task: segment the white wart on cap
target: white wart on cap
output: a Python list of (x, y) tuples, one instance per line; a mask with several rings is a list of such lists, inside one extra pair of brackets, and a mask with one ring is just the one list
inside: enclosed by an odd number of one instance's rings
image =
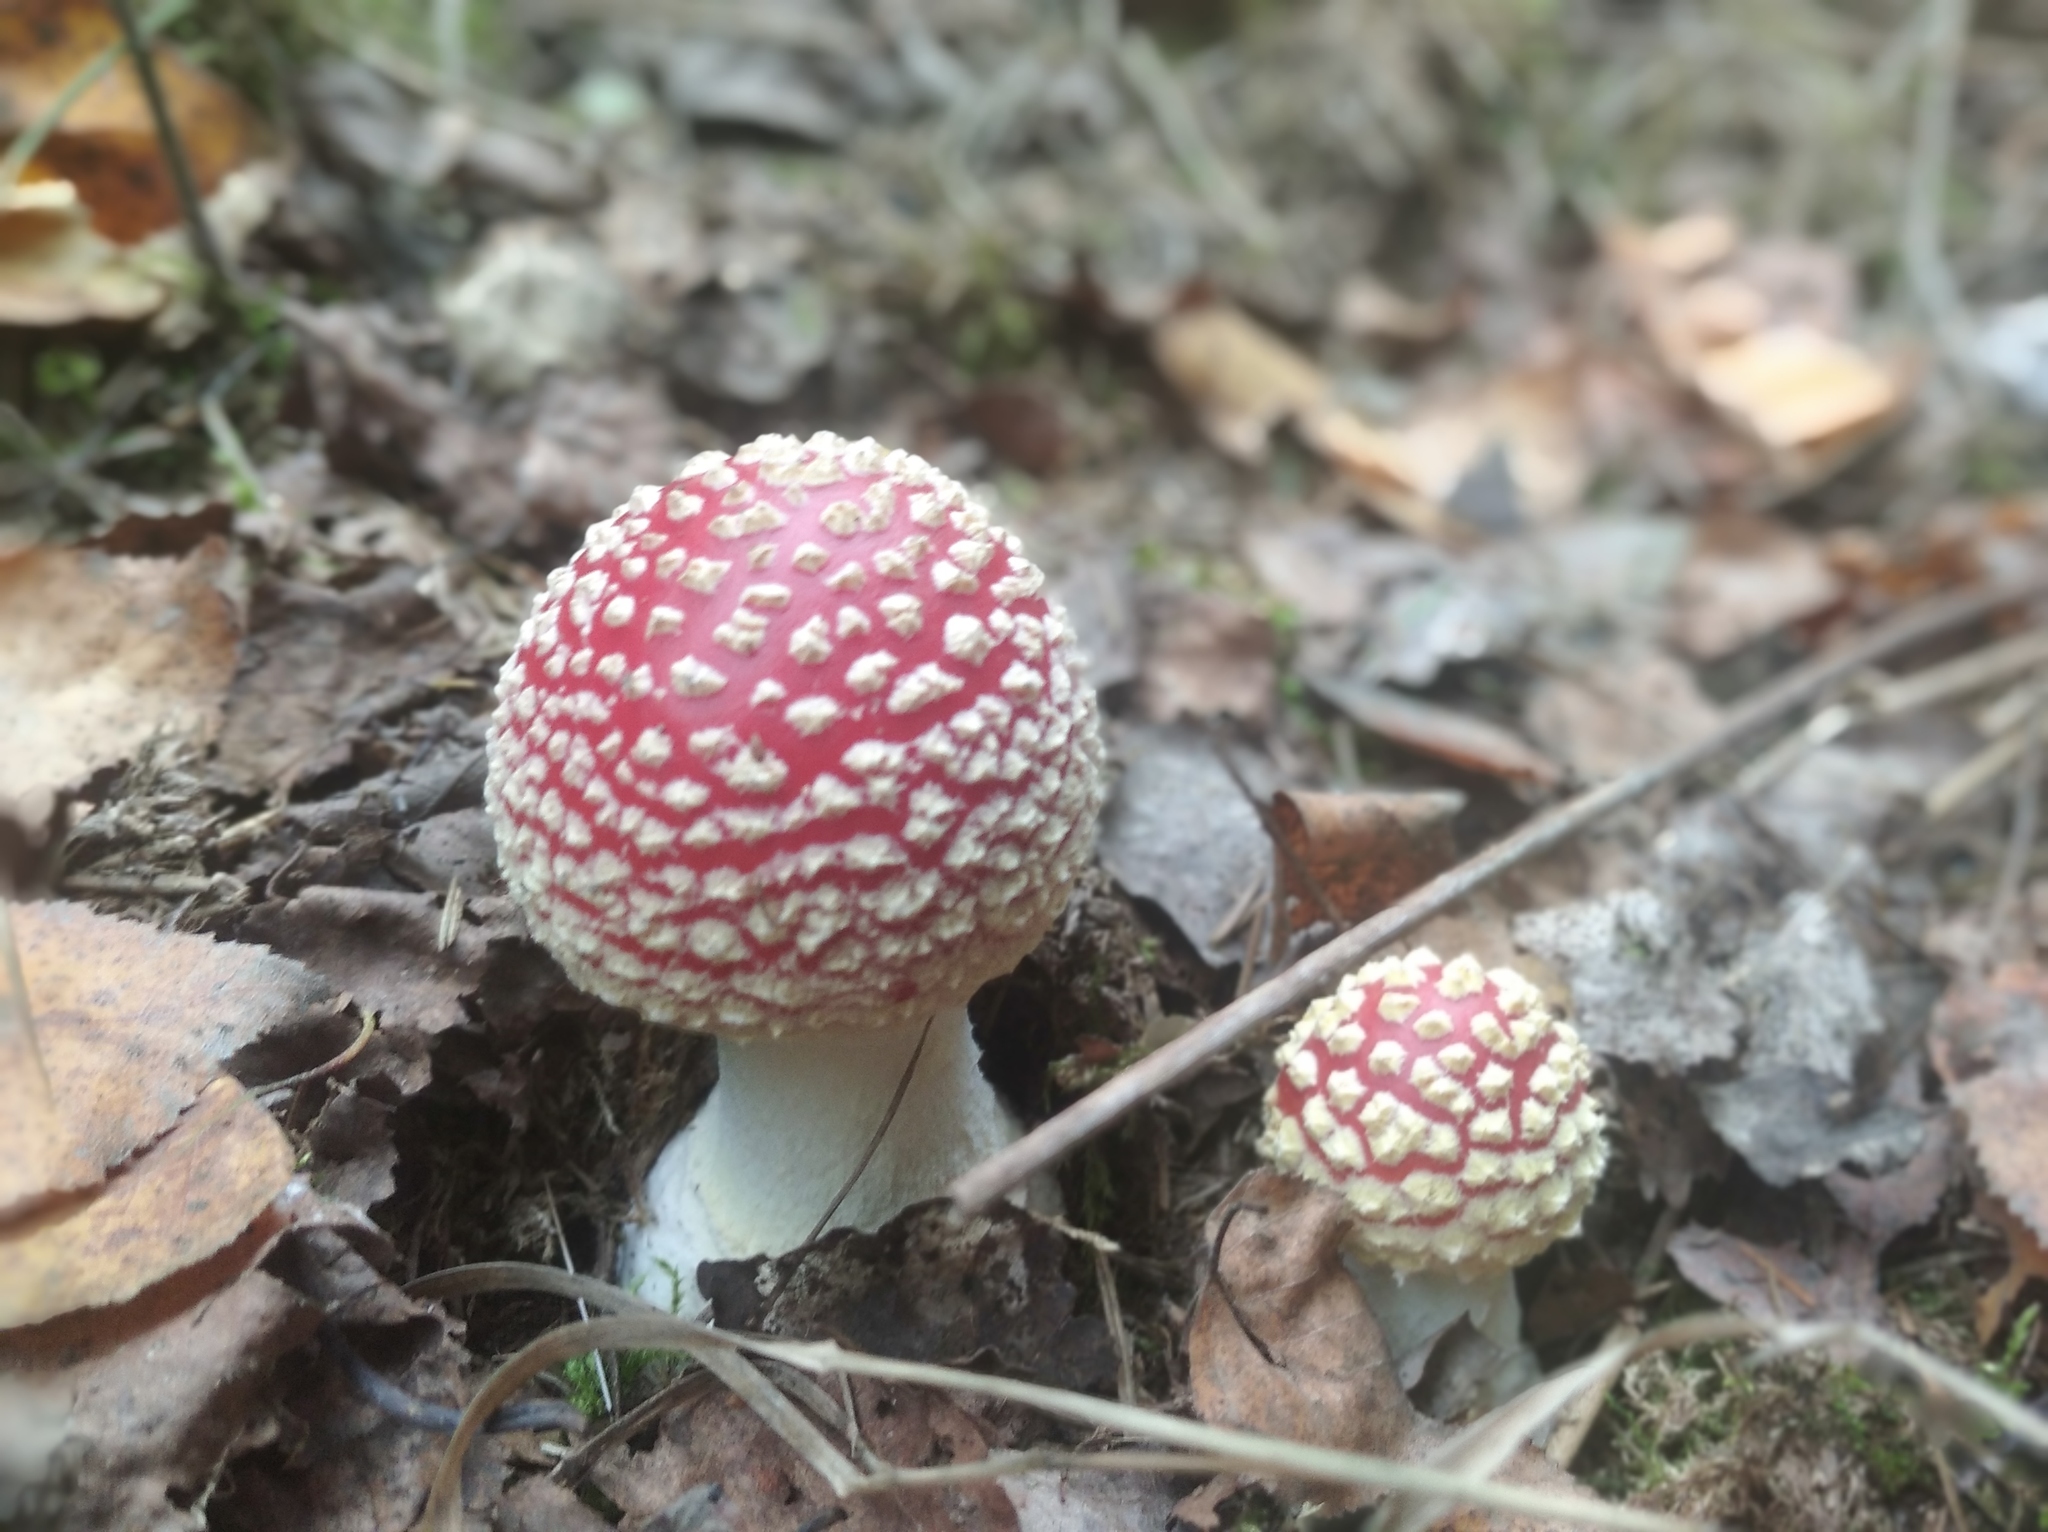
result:
[(738, 1037), (813, 1027), (883, 1025), (961, 1004), (983, 981), (1014, 966), (1056, 915), (1085, 863), (1103, 788), (1093, 692), (1078, 680), (1070, 636), (1035, 567), (960, 486), (913, 455), (822, 433), (808, 440), (768, 435), (732, 454), (700, 453), (670, 485), (638, 489), (548, 581), (499, 680), (486, 798), (506, 876), (538, 936), (582, 988), (661, 1022)]

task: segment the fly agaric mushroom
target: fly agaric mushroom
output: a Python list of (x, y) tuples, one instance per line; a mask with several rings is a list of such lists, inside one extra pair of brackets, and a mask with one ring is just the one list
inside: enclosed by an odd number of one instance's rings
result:
[(933, 1024), (899, 1111), (836, 1221), (871, 1229), (1016, 1136), (980, 1069), (964, 1006), (976, 987), (1016, 965), (1057, 916), (1086, 861), (1103, 789), (1094, 700), (1040, 572), (958, 484), (913, 455), (822, 433), (808, 440), (768, 435), (732, 454), (700, 453), (670, 485), (638, 489), (547, 582), (502, 673), (490, 738), (486, 798), (506, 877), (536, 936), (580, 987), (648, 1018), (717, 1037), (720, 1081), (693, 1122), (661, 1153), (645, 1188), (646, 1221), (628, 1228), (622, 1274), (630, 1281), (673, 1268), (688, 1289), (699, 1261), (793, 1248), (823, 1213), (880, 1124), (928, 1020)]
[(1347, 1252), (1398, 1363), (1417, 1355), (1462, 1315), (1506, 1350), (1519, 1345), (1520, 1315), (1511, 1270), (1575, 1229), (1607, 1162), (1602, 1113), (1587, 1089), (1591, 1056), (1573, 1028), (1555, 1019), (1532, 984), (1509, 968), (1486, 969), (1470, 954), (1443, 961), (1425, 947), (1369, 962), (1309, 1007), (1277, 1052), (1278, 1077), (1266, 1096), (1261, 1152), (1275, 1167), (1342, 1194), (1357, 1218)]

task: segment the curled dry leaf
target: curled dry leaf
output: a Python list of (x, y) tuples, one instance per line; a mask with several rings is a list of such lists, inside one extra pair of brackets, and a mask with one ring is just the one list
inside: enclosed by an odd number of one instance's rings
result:
[(1320, 905), (1295, 868), (1303, 867), (1345, 923), (1354, 923), (1378, 912), (1452, 865), (1457, 855), (1451, 827), (1466, 798), (1456, 791), (1373, 791), (1346, 793), (1277, 792), (1271, 807), (1278, 829), (1293, 857), (1275, 851), (1275, 880), (1290, 898), (1289, 925), (1297, 930), (1323, 917)]
[(1670, 1240), (1669, 1253), (1685, 1280), (1715, 1300), (1763, 1324), (1826, 1319), (1878, 1319), (1883, 1314), (1876, 1284), (1875, 1250), (1864, 1238), (1845, 1231), (1833, 1250), (1833, 1262), (1825, 1266), (1793, 1246), (1755, 1244), (1726, 1231), (1691, 1224), (1679, 1230)]
[(1234, 306), (1212, 304), (1170, 313), (1153, 328), (1152, 351), (1159, 368), (1189, 404), (1214, 446), (1237, 461), (1253, 463), (1264, 460), (1272, 430), (1291, 422), (1305, 442), (1347, 477), (1390, 520), (1416, 535), (1441, 537), (1449, 524), (1442, 507), (1428, 498), (1399, 444), (1335, 399), (1330, 380), (1313, 361)]
[(1842, 598), (1845, 586), (1819, 541), (1761, 516), (1738, 514), (1709, 517), (1700, 523), (1674, 587), (1670, 635), (1687, 654), (1704, 661), (1722, 658), (1762, 635), (1821, 614)]
[(109, 1178), (102, 1189), (0, 1226), (0, 1329), (34, 1324), (72, 1311), (117, 1303), (219, 1251), (247, 1229), (283, 1189), (292, 1172), (293, 1148), (272, 1119), (231, 1080), (211, 1083), (169, 1133)]
[(1609, 653), (1575, 673), (1546, 675), (1536, 686), (1526, 707), (1528, 732), (1551, 754), (1567, 762), (1579, 777), (1596, 781), (1620, 775), (1711, 734), (1721, 723), (1721, 711), (1703, 696), (1689, 668), (1651, 646), (1617, 645)]
[(76, 549), (38, 548), (0, 562), (0, 802), (69, 789), (100, 768), (119, 763), (153, 735), (205, 742), (219, 726), (224, 693), (234, 673), (239, 625), (228, 593), (229, 559), (226, 542), (210, 539), (180, 560), (116, 557)]

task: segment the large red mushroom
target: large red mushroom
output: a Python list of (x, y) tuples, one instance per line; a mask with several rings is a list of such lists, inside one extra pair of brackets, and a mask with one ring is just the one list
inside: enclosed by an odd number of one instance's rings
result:
[(976, 987), (1013, 967), (1056, 918), (1087, 859), (1103, 785), (1093, 697), (1040, 571), (960, 486), (916, 456), (822, 433), (807, 440), (768, 435), (732, 454), (700, 453), (670, 485), (640, 488), (547, 583), (502, 674), (489, 744), (488, 804), (506, 877), (536, 936), (581, 987), (648, 1019), (717, 1036), (720, 1080), (702, 1110), (655, 1164), (624, 1250), (626, 1280), (677, 1273), (687, 1295), (700, 1260), (786, 1250), (804, 1238), (877, 1130), (928, 1020), (932, 1025), (900, 1110), (836, 1220), (871, 1229), (1005, 1143), (1016, 1131), (982, 1074), (963, 1007)]

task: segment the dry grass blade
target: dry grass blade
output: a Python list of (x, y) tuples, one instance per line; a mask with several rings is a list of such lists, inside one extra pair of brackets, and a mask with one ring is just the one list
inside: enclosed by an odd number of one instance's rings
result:
[(1835, 651), (1797, 667), (1730, 710), (1717, 731), (1637, 771), (1619, 777), (1561, 804), (1303, 958), (1300, 962), (1236, 1000), (951, 1183), (947, 1193), (966, 1212), (984, 1209), (1155, 1095), (1178, 1083), (1280, 1015), (1335, 986), (1344, 973), (1528, 858), (1564, 843), (1610, 813), (1691, 772), (1883, 657), (2048, 590), (2048, 578), (1971, 587), (1910, 608)]
[[(595, 1305), (630, 1312), (567, 1326), (550, 1333), (499, 1367), (464, 1413), (463, 1427), (452, 1438), (419, 1527), (422, 1532), (460, 1532), (460, 1466), (463, 1453), (484, 1417), (537, 1371), (593, 1348), (642, 1347), (684, 1349), (715, 1372), (745, 1352), (811, 1373), (865, 1376), (1006, 1400), (1055, 1416), (1183, 1450), (1166, 1456), (1180, 1471), (1237, 1471), (1405, 1492), (1458, 1504), (1513, 1511), (1591, 1526), (1671, 1532), (1700, 1525), (1677, 1517), (1584, 1499), (1499, 1485), (1480, 1477), (1323, 1448), (1218, 1427), (1051, 1387), (939, 1366), (863, 1355), (829, 1342), (793, 1342), (730, 1334), (671, 1316), (609, 1285), (542, 1266), (506, 1262), (467, 1267), (421, 1279), (408, 1287), (413, 1296), (438, 1297), (517, 1287), (585, 1298)], [(1037, 1464), (1034, 1453), (939, 1469), (886, 1469), (864, 1475), (771, 1388), (772, 1400), (800, 1421), (815, 1443), (790, 1442), (841, 1496), (1006, 1475)], [(1158, 1470), (1165, 1457), (1118, 1452), (1087, 1456), (1087, 1467)], [(764, 1406), (736, 1387), (750, 1407)]]
[(418, 1525), (422, 1532), (462, 1532), (461, 1466), (469, 1444), (492, 1412), (537, 1373), (585, 1351), (659, 1345), (688, 1352), (748, 1405), (841, 1495), (863, 1476), (747, 1359), (733, 1350), (730, 1338), (708, 1328), (676, 1319), (624, 1290), (588, 1277), (527, 1263), (495, 1262), (457, 1268), (415, 1281), (407, 1290), (416, 1297), (438, 1298), (500, 1290), (536, 1290), (585, 1301), (596, 1307), (625, 1312), (568, 1326), (545, 1335), (499, 1366), (471, 1401), (449, 1443)]

